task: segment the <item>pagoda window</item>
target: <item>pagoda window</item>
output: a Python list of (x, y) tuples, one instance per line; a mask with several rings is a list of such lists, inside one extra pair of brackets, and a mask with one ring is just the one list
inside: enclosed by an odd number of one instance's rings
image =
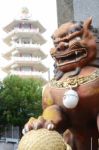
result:
[(20, 22), (19, 27), (20, 28), (22, 28), (22, 24)]
[(21, 66), (21, 71), (32, 71), (32, 70), (31, 66), (23, 66), (22, 68)]
[(14, 39), (15, 43), (19, 43), (20, 42), (19, 39), (15, 39), (15, 41)]
[(19, 56), (22, 57), (22, 53), (21, 52)]
[(19, 40), (16, 40), (16, 43), (19, 43)]
[(30, 25), (30, 30), (32, 27), (30, 23)]
[(22, 23), (17, 23), (19, 24), (15, 25), (15, 28), (22, 28)]
[(34, 27), (31, 23), (31, 29), (35, 31), (39, 31), (40, 30), (36, 27)]
[(31, 69), (32, 72), (34, 70), (32, 66)]
[(21, 41), (23, 44), (30, 44), (30, 39), (26, 38), (22, 38)]
[(29, 53), (24, 54), (26, 53), (22, 54), (22, 57), (32, 57), (32, 55), (33, 54)]
[(17, 71), (20, 71), (20, 68), (18, 67), (14, 69)]
[(30, 28), (30, 24), (28, 23), (24, 23), (23, 25), (22, 23), (22, 28), (29, 29)]

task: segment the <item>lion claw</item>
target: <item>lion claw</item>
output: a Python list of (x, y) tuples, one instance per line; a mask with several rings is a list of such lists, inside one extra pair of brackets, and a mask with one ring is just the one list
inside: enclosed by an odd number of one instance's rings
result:
[(51, 123), (47, 125), (47, 129), (49, 130), (53, 130), (54, 129), (54, 125), (55, 124)]

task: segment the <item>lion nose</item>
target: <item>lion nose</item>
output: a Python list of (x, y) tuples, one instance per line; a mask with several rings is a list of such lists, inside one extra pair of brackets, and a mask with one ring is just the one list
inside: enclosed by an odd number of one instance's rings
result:
[(69, 46), (70, 45), (66, 42), (60, 42), (58, 46), (56, 47), (57, 51), (61, 51), (62, 49), (62, 51), (67, 49)]

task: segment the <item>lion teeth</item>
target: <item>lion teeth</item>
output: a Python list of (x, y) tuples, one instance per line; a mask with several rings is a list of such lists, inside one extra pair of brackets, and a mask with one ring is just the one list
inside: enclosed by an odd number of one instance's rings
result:
[(75, 52), (76, 56), (78, 53), (76, 50)]
[(69, 45), (66, 41), (64, 44), (64, 46), (68, 46)]
[(79, 37), (74, 38), (78, 41), (82, 39)]

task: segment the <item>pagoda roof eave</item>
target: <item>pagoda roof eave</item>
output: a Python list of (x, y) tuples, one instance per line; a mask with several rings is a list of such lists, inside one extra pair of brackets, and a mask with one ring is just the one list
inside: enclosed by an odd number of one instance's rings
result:
[(8, 73), (12, 66), (15, 66), (17, 69), (17, 67), (28, 66), (32, 66), (34, 69), (35, 70), (42, 72), (47, 72), (48, 70), (48, 68), (44, 66), (41, 62), (27, 61), (18, 61), (14, 62), (2, 68), (3, 71)]
[(13, 29), (13, 26), (14, 28), (16, 24), (17, 25), (19, 23), (23, 23), (27, 22), (28, 24), (28, 22), (32, 24), (34, 24), (32, 25), (36, 28), (39, 28), (39, 31), (42, 33), (44, 33), (46, 30), (41, 24), (40, 22), (36, 20), (26, 19), (15, 19), (8, 24), (8, 25), (3, 28), (4, 31), (8, 33), (9, 32)]
[[(31, 32), (27, 33), (29, 32), (24, 32), (24, 35), (28, 37), (31, 37), (34, 41), (36, 44), (41, 44), (41, 45), (45, 43), (46, 43), (46, 41), (43, 36), (39, 33), (33, 33)], [(19, 37), (23, 37), (23, 31), (21, 32), (22, 31), (18, 32), (12, 31), (14, 32), (12, 32), (2, 40), (8, 45), (11, 45), (12, 38), (15, 36)]]
[[(47, 80), (40, 75), (36, 75), (29, 73), (31, 74), (20, 74), (19, 72), (18, 76), (25, 78), (28, 78), (26, 77), (31, 78), (39, 79), (43, 81), (44, 81), (45, 84), (47, 81)], [(8, 74), (13, 74), (10, 72), (11, 71), (5, 68), (2, 68), (2, 72), (3, 71)]]
[[(45, 59), (47, 56), (42, 50), (37, 48), (33, 49), (34, 48), (30, 49), (30, 52), (28, 47), (28, 51), (26, 51), (26, 50), (21, 48), (17, 48), (13, 47), (10, 51), (7, 52), (2, 54), (2, 55), (5, 59), (10, 60), (12, 56), (12, 52), (17, 51), (17, 54), (21, 52), (21, 54), (24, 53), (22, 54), (26, 53), (24, 54), (29, 53), (31, 53), (33, 57), (38, 57), (42, 59)], [(16, 54), (15, 56), (17, 57)]]

